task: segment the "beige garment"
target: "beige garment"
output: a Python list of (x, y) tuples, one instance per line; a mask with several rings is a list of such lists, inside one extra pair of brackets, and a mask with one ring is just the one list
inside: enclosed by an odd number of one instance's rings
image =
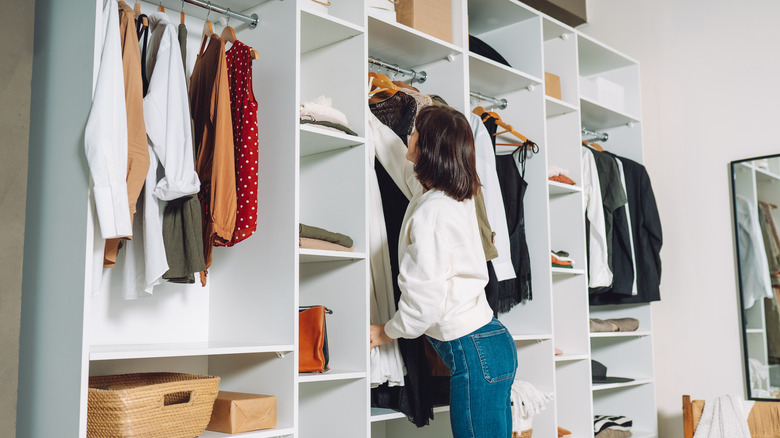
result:
[[(197, 154), (196, 169), (201, 182), (200, 198), (203, 215), (203, 233), (204, 257), (206, 269), (210, 267), (212, 260), (212, 250), (215, 242), (227, 243), (231, 240), (235, 225), (237, 208), (233, 134), (228, 79), (224, 40), (214, 34), (208, 39), (204, 40), (191, 77), (190, 88), (190, 99), (191, 113), (194, 124), (194, 142)], [(201, 284), (206, 285), (206, 271), (201, 271)]]
[(606, 429), (594, 436), (597, 438), (620, 438), (631, 437), (632, 433), (629, 431), (625, 431), (613, 429)]
[(329, 250), (340, 251), (353, 252), (355, 247), (347, 247), (339, 245), (335, 243), (317, 239), (303, 237), (299, 237), (299, 247), (308, 249)]
[[(131, 223), (136, 211), (136, 203), (143, 188), (150, 163), (143, 112), (143, 86), (140, 49), (135, 27), (135, 12), (125, 2), (120, 0), (118, 4), (119, 12), (120, 38), (121, 39), (127, 119), (128, 148), (127, 175), (126, 179)], [(104, 255), (104, 267), (110, 268), (115, 266), (120, 243), (120, 239), (108, 239), (106, 243)]]
[(476, 211), (482, 245), (486, 261), (492, 260), (498, 257), (498, 251), (494, 244), (495, 233), (493, 232), (490, 224), (488, 218), (483, 195), (481, 188), (479, 188), (476, 195), (474, 197)]

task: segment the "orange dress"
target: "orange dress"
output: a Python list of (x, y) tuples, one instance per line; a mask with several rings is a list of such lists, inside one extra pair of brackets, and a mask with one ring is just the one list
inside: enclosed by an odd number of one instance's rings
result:
[[(234, 144), (224, 40), (214, 34), (203, 43), (192, 73), (190, 85), (190, 107), (194, 125), (194, 142), (196, 150), (196, 169), (201, 182), (200, 198), (203, 222), (204, 257), (206, 269), (212, 264), (212, 250), (215, 243), (226, 243), (232, 240), (236, 219), (237, 209)], [(206, 270), (201, 275), (201, 284), (206, 285)]]

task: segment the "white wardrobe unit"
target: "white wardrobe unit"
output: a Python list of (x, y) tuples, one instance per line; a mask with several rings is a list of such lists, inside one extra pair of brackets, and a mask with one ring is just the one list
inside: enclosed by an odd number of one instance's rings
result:
[[(642, 162), (638, 63), (515, 0), (452, 0), (452, 42), (442, 41), (372, 11), (363, 0), (337, 0), (324, 12), (309, 0), (223, 0), (220, 5), (245, 14), (257, 13), (261, 19), (256, 30), (232, 20), (238, 39), (255, 48), (261, 56), (254, 64), (254, 89), (259, 105), (260, 148), (258, 232), (233, 248), (216, 248), (207, 286), (163, 284), (150, 299), (125, 301), (116, 287), (91, 297), (90, 253), (94, 228), (90, 220), (75, 225), (86, 229), (87, 240), (75, 254), (87, 254), (84, 272), (68, 272), (84, 283), (83, 315), (48, 313), (48, 321), (28, 322), (30, 330), (55, 330), (58, 321), (80, 320), (84, 332), (70, 335), (74, 344), (83, 345), (79, 371), (68, 367), (66, 377), (79, 387), (63, 395), (63, 403), (78, 405), (78, 422), (71, 421), (61, 436), (85, 436), (87, 375), (149, 371), (177, 371), (219, 375), (222, 390), (274, 394), (278, 401), (278, 428), (236, 435), (242, 437), (318, 437), (391, 438), (451, 436), (447, 407), (437, 407), (432, 425), (418, 430), (398, 412), (370, 407), (368, 339), (369, 309), (368, 211), (366, 130), (368, 56), (429, 74), (426, 83), (415, 84), (422, 92), (441, 95), (450, 105), (466, 113), (479, 103), (469, 99), (470, 90), (508, 100), (508, 108), (498, 111), (503, 120), (539, 145), (539, 152), (529, 157), (526, 165), (525, 226), (532, 266), (533, 299), (500, 316), (515, 337), (519, 361), (518, 376), (556, 398), (533, 422), (534, 437), (555, 437), (557, 425), (573, 431), (576, 437), (593, 437), (592, 414), (626, 415), (634, 420), (634, 436), (646, 438), (657, 436), (649, 305), (588, 307), (584, 215), (581, 185), (580, 127), (609, 132), (606, 150)], [(327, 317), (331, 371), (320, 374), (298, 374), (298, 305), (324, 304), (334, 312)], [(298, 123), (298, 103), (322, 95), (333, 98), (333, 106), (346, 114), (356, 137)], [(355, 252), (309, 250), (298, 248), (298, 222), (347, 234), (355, 240)], [(639, 332), (612, 334), (589, 334), (588, 318), (632, 317), (640, 319)], [(188, 65), (192, 66), (207, 10), (185, 5), (189, 35)], [(608, 365), (610, 375), (635, 377), (632, 383), (591, 386), (590, 358)], [(469, 32), (494, 47), (513, 67), (509, 67), (468, 51)], [(575, 269), (550, 268), (549, 250), (567, 250), (576, 261)], [(568, 169), (578, 185), (570, 186), (546, 180), (548, 164)], [(545, 96), (544, 72), (561, 76), (562, 99)], [(37, 363), (29, 375), (51, 378), (59, 373), (56, 362)], [(49, 404), (37, 393), (20, 406), (20, 416), (32, 416), (35, 408)], [(177, 22), (181, 1), (164, 0), (169, 15)], [(32, 313), (48, 305), (34, 300), (27, 303)], [(141, 3), (146, 14), (157, 9), (158, 2)], [(222, 32), (217, 13), (210, 14), (217, 32)], [(616, 99), (614, 83), (624, 90), (624, 99)], [(103, 0), (79, 0), (99, 8)], [(510, 153), (513, 148), (499, 146), (499, 153)], [(498, 142), (517, 142), (502, 134)], [(207, 431), (203, 437), (227, 436)], [(55, 343), (35, 348), (61, 348)]]

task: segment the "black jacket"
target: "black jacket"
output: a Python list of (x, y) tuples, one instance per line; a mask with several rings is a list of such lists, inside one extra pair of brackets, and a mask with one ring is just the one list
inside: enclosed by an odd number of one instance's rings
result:
[(661, 267), (660, 252), (662, 245), (662, 235), (661, 222), (649, 176), (643, 165), (631, 160), (610, 154), (621, 161), (624, 171), (635, 255), (638, 295), (630, 296), (612, 293), (607, 293), (590, 296), (590, 305), (643, 303), (660, 300), (660, 291)]

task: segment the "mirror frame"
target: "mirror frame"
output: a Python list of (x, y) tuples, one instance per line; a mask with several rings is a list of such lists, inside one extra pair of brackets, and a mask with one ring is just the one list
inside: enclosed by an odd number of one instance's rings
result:
[(747, 319), (743, 289), (742, 268), (739, 249), (739, 227), (736, 202), (737, 190), (737, 175), (736, 166), (743, 163), (765, 159), (780, 158), (780, 153), (777, 154), (767, 155), (732, 161), (730, 163), (730, 176), (731, 180), (730, 189), (730, 199), (732, 214), (734, 252), (737, 270), (737, 275), (739, 302), (739, 323), (741, 331), (742, 350), (744, 374), (744, 383), (748, 400), (763, 401), (780, 402), (780, 396), (777, 398), (762, 398), (753, 396), (750, 381), (750, 370), (748, 346), (748, 336)]

